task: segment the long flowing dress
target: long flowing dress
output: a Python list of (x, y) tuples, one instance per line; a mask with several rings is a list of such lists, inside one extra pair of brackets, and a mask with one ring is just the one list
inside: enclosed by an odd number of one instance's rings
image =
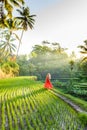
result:
[(49, 75), (47, 75), (46, 78), (45, 82), (44, 87), (48, 89), (52, 89), (53, 87), (52, 83), (51, 83)]

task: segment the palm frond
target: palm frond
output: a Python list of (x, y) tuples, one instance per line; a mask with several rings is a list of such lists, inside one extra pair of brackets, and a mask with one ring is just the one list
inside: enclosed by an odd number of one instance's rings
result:
[(20, 40), (20, 39), (16, 33), (13, 33), (18, 40), (19, 41), (22, 43)]
[(16, 1), (18, 0), (10, 0), (11, 3), (15, 6), (19, 7), (20, 6), (18, 2)]
[(84, 42), (87, 47), (87, 40), (84, 41)]
[[(36, 17), (36, 15), (30, 15), (31, 19), (33, 17)], [(34, 20), (34, 19), (33, 18), (33, 20)]]
[(87, 47), (83, 46), (84, 45), (79, 45), (78, 48), (80, 48), (84, 50), (85, 51), (87, 51)]
[(9, 40), (12, 42), (15, 41), (15, 38), (13, 38)]
[(87, 54), (87, 52), (83, 51), (80, 51), (80, 53), (85, 54)]
[(32, 23), (29, 21), (28, 22), (29, 28), (32, 29), (33, 27)]
[(23, 12), (21, 10), (17, 9), (16, 11), (22, 16), (23, 16)]
[(7, 16), (11, 18), (12, 16), (12, 12), (13, 8), (11, 4), (6, 0), (5, 1), (5, 9), (6, 9), (8, 13)]
[(83, 45), (79, 45), (78, 48), (84, 49), (84, 46)]
[(19, 17), (15, 17), (16, 20), (24, 20), (24, 17), (20, 17), (22, 16)]
[(23, 0), (19, 0), (17, 1), (23, 4), (26, 2)]
[(87, 60), (87, 57), (84, 57), (82, 60), (82, 62)]
[(24, 3), (24, 0), (10, 0), (11, 3), (15, 6), (20, 7), (20, 2), (23, 6)]

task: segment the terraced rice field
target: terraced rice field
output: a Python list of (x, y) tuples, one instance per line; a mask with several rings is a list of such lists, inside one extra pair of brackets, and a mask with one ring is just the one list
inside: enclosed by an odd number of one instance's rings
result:
[(78, 83), (73, 86), (73, 88), (72, 92), (75, 96), (76, 95), (81, 98), (87, 101), (87, 82), (83, 82), (85, 83)]
[(37, 81), (31, 80), (29, 80), (29, 77), (21, 77), (23, 78), (18, 77), (20, 78), (16, 78), (0, 80), (0, 130), (84, 130), (84, 126), (81, 123), (76, 112), (73, 109), (60, 99), (51, 93), (47, 90), (43, 88), (43, 83)]

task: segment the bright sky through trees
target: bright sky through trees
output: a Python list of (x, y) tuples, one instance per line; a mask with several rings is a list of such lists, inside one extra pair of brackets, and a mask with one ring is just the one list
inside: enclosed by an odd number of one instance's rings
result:
[(25, 33), (23, 37), (23, 43), (20, 49), (19, 55), (20, 54), (29, 54), (32, 49), (32, 45), (33, 46), (36, 44), (41, 44), (42, 41), (46, 40), (50, 42), (59, 42), (62, 47), (69, 48), (68, 51), (68, 52), (75, 51), (77, 54), (79, 50), (77, 48), (78, 45), (83, 44), (84, 44), (83, 41), (87, 39), (87, 0), (37, 0), (26, 0), (26, 5), (28, 5), (30, 9), (31, 14), (33, 14), (37, 15), (35, 19), (35, 23), (34, 28), (33, 30), (29, 30), (26, 32)]

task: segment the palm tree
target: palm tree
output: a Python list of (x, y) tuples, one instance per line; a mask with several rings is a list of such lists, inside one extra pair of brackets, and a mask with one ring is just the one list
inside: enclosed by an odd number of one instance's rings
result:
[(21, 3), (23, 5), (24, 4), (24, 0), (16, 0), (18, 1), (14, 0), (0, 0), (0, 28), (5, 28), (4, 24), (5, 22), (8, 18), (12, 18), (12, 12), (13, 14), (14, 5), (16, 7), (20, 7)]
[(2, 2), (0, 0), (0, 19), (3, 18), (4, 12), (4, 10)]
[(69, 61), (71, 72), (73, 70), (74, 66), (74, 60), (70, 60), (70, 63)]
[[(24, 31), (27, 31), (29, 27), (31, 29), (32, 29), (35, 21), (33, 17), (37, 16), (35, 15), (30, 15), (30, 11), (28, 7), (21, 7), (21, 10), (17, 9), (18, 13), (19, 11), (20, 16), (15, 18), (20, 21), (20, 28), (22, 28), (22, 33), (21, 34), (20, 41), (22, 40), (23, 35)], [(21, 42), (20, 42), (19, 43), (18, 49), (17, 52), (17, 56), (19, 51), (19, 50)]]
[(11, 18), (12, 16), (13, 7), (16, 6), (16, 7), (20, 7), (20, 4), (24, 5), (22, 4), (24, 4), (24, 0), (0, 0), (0, 12), (1, 16), (0, 14), (2, 20), (4, 16), (3, 17), (4, 13), (4, 7), (7, 13), (7, 16)]
[(20, 22), (19, 24), (19, 20), (18, 22), (15, 18), (9, 18), (5, 20), (3, 24), (3, 27), (8, 29), (8, 30), (10, 34), (10, 38), (12, 34), (16, 36), (14, 37), (18, 40), (20, 40), (17, 34), (15, 33), (14, 32), (14, 31), (22, 29), (19, 27)]
[[(84, 41), (85, 44), (84, 45), (80, 45), (77, 47), (83, 49), (79, 52), (83, 54), (87, 54), (87, 40)], [(83, 61), (87, 60), (87, 56), (85, 56), (82, 61)]]
[(65, 50), (67, 50), (67, 48), (62, 48), (60, 44), (55, 42), (56, 43), (52, 43), (53, 49), (54, 47), (53, 52), (56, 53), (60, 54), (64, 53)]
[(16, 50), (16, 47), (13, 43), (13, 41), (17, 39), (18, 40), (20, 40), (17, 34), (12, 31), (14, 31), (18, 29), (20, 29), (19, 26), (18, 21), (15, 20), (15, 18), (12, 19), (10, 18), (6, 20), (5, 21), (3, 25), (6, 29), (7, 27), (7, 30), (1, 31), (1, 35), (0, 48), (0, 52), (2, 57), (8, 57), (9, 54), (12, 55), (12, 52)]
[(2, 35), (3, 35), (3, 36), (0, 42), (0, 50), (3, 55), (4, 53), (4, 57), (7, 56), (7, 57), (14, 52), (12, 51), (15, 51), (16, 49), (16, 47), (13, 43), (13, 40), (14, 42), (15, 38), (11, 37), (11, 33), (7, 30), (5, 30)]

